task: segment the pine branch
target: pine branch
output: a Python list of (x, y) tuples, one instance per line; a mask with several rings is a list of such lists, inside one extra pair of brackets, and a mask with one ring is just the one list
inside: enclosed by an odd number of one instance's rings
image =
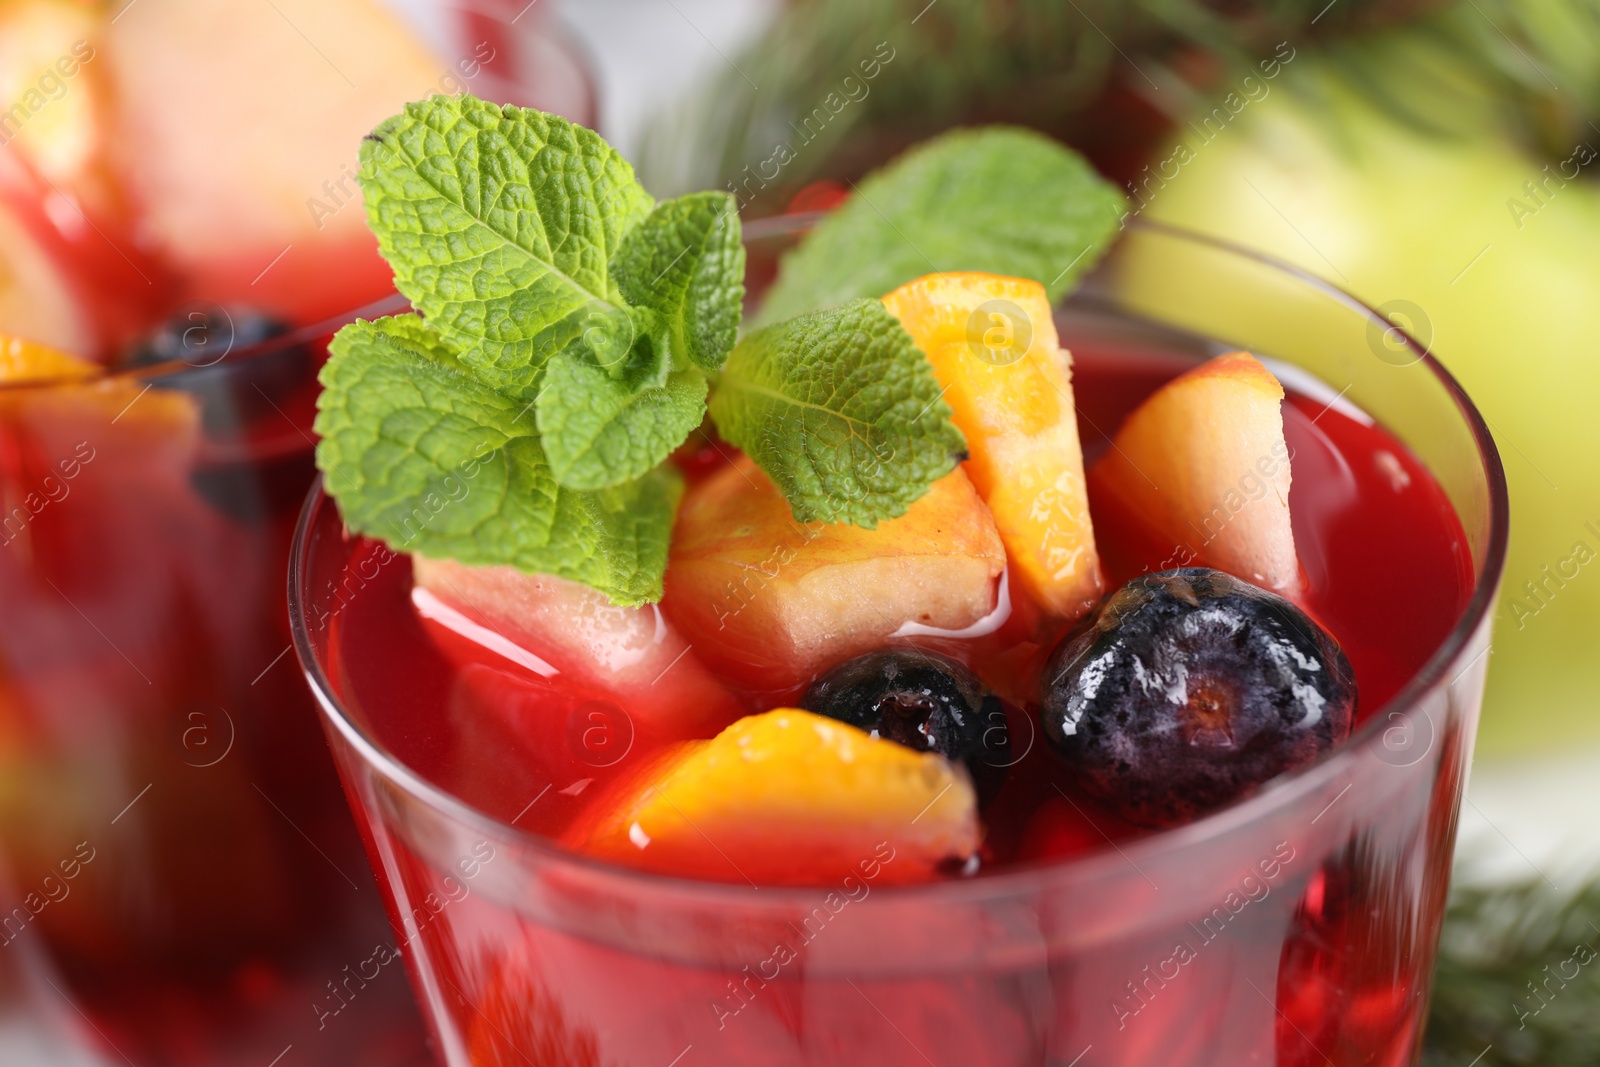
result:
[(1561, 895), (1537, 880), (1516, 886), (1459, 888), (1449, 908), (1441, 947), (1423, 1067), (1460, 1067), (1471, 1062), (1481, 1067), (1590, 1067), (1600, 1060), (1600, 881), (1592, 882), (1576, 895)]
[[(1044, 130), (1080, 144), (1097, 157), (1141, 158), (1154, 148), (1156, 107), (1181, 122), (1186, 108), (1203, 107), (1286, 40), (1301, 54), (1322, 55), (1334, 76), (1422, 134), (1477, 137), (1495, 129), (1541, 156), (1566, 157), (1579, 141), (1600, 142), (1600, 0), (1339, 0), (1208, 0), (970, 0), (929, 4), (924, 0), (799, 0), (727, 70), (655, 124), (644, 146), (641, 169), (648, 185), (663, 196), (689, 188), (720, 187), (768, 161), (781, 141), (796, 149), (777, 179), (745, 184), (760, 187), (755, 214), (777, 209), (796, 189), (820, 176), (853, 178), (913, 143), (952, 125), (1009, 121)], [(888, 70), (802, 142), (794, 131), (856, 67), (884, 41), (896, 51)], [(1117, 107), (1117, 92), (1145, 100), (1129, 112)]]
[[(651, 189), (664, 195), (680, 188), (718, 187), (762, 159), (847, 76), (860, 77), (854, 65), (885, 41), (896, 52), (888, 73), (869, 85), (866, 97), (843, 108), (789, 168), (785, 184), (806, 181), (858, 130), (870, 130), (892, 148), (955, 124), (1008, 120), (1049, 130), (1088, 106), (1118, 75), (1156, 92), (1138, 67), (1159, 64), (1180, 49), (1199, 49), (1228, 63), (1251, 64), (1285, 38), (1302, 39), (1327, 0), (1239, 0), (1227, 4), (1180, 0), (959, 0), (929, 5), (925, 0), (806, 0), (793, 4), (767, 33), (699, 92), (656, 124), (644, 147), (641, 168)], [(1372, 25), (1370, 13), (1394, 7), (1383, 0), (1342, 0), (1319, 25), (1318, 32), (1335, 33)]]

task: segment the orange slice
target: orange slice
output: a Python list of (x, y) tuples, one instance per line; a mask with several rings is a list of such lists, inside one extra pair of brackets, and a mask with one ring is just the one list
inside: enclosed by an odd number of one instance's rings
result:
[(0, 334), (0, 384), (15, 384), (62, 381), (80, 381), (96, 374), (101, 369), (95, 363), (19, 337)]
[(839, 722), (801, 710), (782, 708), (742, 719), (710, 741), (688, 743), (615, 795), (599, 797), (593, 818), (574, 824), (566, 841), (584, 852), (622, 864), (663, 873), (758, 885), (831, 883), (854, 871), (883, 883), (927, 881), (940, 864), (972, 857), (980, 841), (975, 794), (965, 773), (938, 754), (920, 753)]
[(1016, 578), (1033, 600), (1054, 615), (1072, 619), (1084, 613), (1102, 593), (1102, 579), (1089, 511), (1070, 375), (1070, 355), (1059, 348), (1050, 304), (1042, 286), (1032, 281), (974, 272), (931, 274), (897, 289), (882, 299), (928, 357), (971, 452), (965, 469), (992, 513)]

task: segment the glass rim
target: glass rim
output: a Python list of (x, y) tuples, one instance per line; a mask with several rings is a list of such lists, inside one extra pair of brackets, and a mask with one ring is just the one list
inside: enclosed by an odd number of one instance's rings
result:
[[(177, 358), (129, 366), (96, 364), (93, 371), (85, 377), (61, 376), (0, 383), (0, 395), (25, 393), (30, 390), (42, 390), (112, 381), (148, 381), (152, 384), (178, 379), (187, 374), (204, 372), (227, 363), (233, 365), (261, 358), (308, 343), (333, 333), (340, 327), (360, 319), (369, 319), (402, 312), (410, 308), (409, 300), (397, 292), (392, 291), (387, 295), (352, 309), (224, 353), (209, 362), (199, 363)], [(228, 313), (226, 306), (204, 301), (195, 301), (187, 309), (214, 308)], [(180, 306), (173, 314), (181, 313), (185, 308)]]
[[(1059, 881), (1097, 877), (1154, 855), (1223, 837), (1327, 786), (1345, 766), (1381, 740), (1394, 716), (1419, 708), (1425, 696), (1439, 686), (1453, 684), (1451, 673), (1491, 615), (1505, 567), (1510, 521), (1509, 493), (1502, 461), (1487, 422), (1455, 378), (1428, 349), (1353, 294), (1287, 261), (1225, 240), (1152, 221), (1131, 218), (1124, 227), (1203, 246), (1283, 272), (1400, 336), (1444, 389), (1472, 435), (1486, 486), (1489, 528), (1471, 596), (1451, 630), (1408, 682), (1345, 740), (1318, 759), (1276, 777), (1269, 787), (1187, 824), (1078, 857), (1032, 862), (974, 878), (881, 888), (887, 900), (933, 899), (959, 905), (1028, 897)], [(460, 824), (484, 829), (502, 840), (512, 840), (544, 863), (580, 870), (631, 890), (658, 894), (667, 891), (710, 902), (783, 906), (814, 903), (817, 886), (747, 886), (648, 872), (598, 860), (562, 847), (556, 840), (489, 815), (411, 769), (359, 726), (343, 707), (312, 644), (302, 592), (313, 526), (333, 500), (325, 493), (320, 471), (308, 492), (294, 532), (288, 567), (288, 604), (292, 641), (306, 681), (324, 717), (371, 768), (413, 798)], [(756, 219), (744, 228), (746, 242), (788, 235), (808, 229), (822, 213)]]

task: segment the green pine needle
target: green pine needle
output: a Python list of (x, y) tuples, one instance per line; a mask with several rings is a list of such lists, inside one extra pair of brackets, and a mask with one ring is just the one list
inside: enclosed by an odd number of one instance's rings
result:
[(1591, 1067), (1600, 1060), (1600, 881), (1591, 882), (1575, 895), (1559, 893), (1541, 879), (1518, 885), (1458, 888), (1449, 907), (1437, 970), (1423, 1067)]
[[(1035, 127), (1110, 159), (1143, 156), (1151, 147), (1129, 115), (1104, 109), (1116, 93), (1139, 97), (1174, 121), (1218, 95), (1286, 40), (1300, 53), (1320, 54), (1388, 113), (1424, 132), (1481, 136), (1490, 126), (1541, 155), (1565, 155), (1600, 129), (1600, 0), (1246, 0), (1224, 5), (1193, 0), (995, 0), (927, 5), (925, 0), (801, 0), (699, 92), (651, 126), (639, 167), (647, 185), (662, 194), (739, 182), (741, 196), (760, 186), (751, 215), (778, 210), (797, 189), (820, 177), (854, 178), (919, 140), (954, 125), (1003, 122)], [(861, 95), (830, 115), (819, 134), (801, 142), (792, 131), (850, 76), (861, 82), (857, 63), (886, 43), (895, 55)], [(782, 141), (796, 149), (771, 181), (750, 181)]]

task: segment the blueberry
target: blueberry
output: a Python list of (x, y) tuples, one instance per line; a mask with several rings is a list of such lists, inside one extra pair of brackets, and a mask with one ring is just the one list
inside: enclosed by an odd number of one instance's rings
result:
[(1158, 827), (1177, 825), (1224, 805), (1279, 774), (1317, 757), (1349, 734), (1357, 699), (1351, 667), (1335, 640), (1288, 600), (1218, 571), (1192, 567), (1148, 575), (1128, 583), (1110, 596), (1053, 651), (1042, 677), (1041, 725), (1054, 753), (1077, 774), (1083, 788), (1106, 801), (1128, 821)]
[(219, 439), (240, 436), (252, 423), (269, 418), (281, 422), (294, 394), (312, 387), (315, 365), (310, 347), (288, 336), (290, 329), (285, 322), (256, 310), (208, 305), (177, 313), (130, 352), (126, 364), (136, 366), (166, 364), (169, 371), (153, 379), (155, 386), (190, 393), (198, 400), (204, 431)]
[(210, 453), (217, 461), (198, 464), (191, 475), (196, 490), (225, 513), (246, 522), (277, 513), (303, 494), (309, 477), (308, 442), (317, 353), (303, 337), (293, 335), (287, 322), (250, 308), (198, 305), (178, 312), (125, 355), (124, 367), (161, 366), (149, 380), (154, 387), (187, 394), (195, 400)]
[(214, 366), (233, 353), (246, 351), (266, 341), (289, 332), (289, 326), (280, 319), (248, 308), (229, 308), (202, 304), (173, 313), (159, 328), (136, 344), (128, 354), (126, 364), (145, 365), (174, 361), (197, 369)]
[(997, 793), (1011, 760), (1005, 708), (989, 688), (964, 665), (941, 655), (914, 650), (891, 649), (872, 652), (841, 664), (813, 682), (801, 701), (802, 708), (853, 725), (874, 735), (922, 752), (936, 752), (967, 767), (982, 803)]

